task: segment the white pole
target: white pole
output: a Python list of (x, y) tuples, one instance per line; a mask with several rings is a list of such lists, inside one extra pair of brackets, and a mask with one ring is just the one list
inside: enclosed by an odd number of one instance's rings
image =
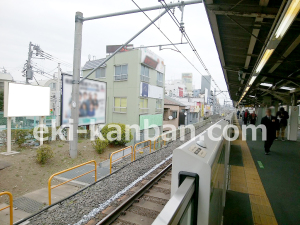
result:
[(11, 152), (11, 117), (7, 117), (7, 153), (10, 154)]
[[(40, 126), (40, 146), (44, 145), (43, 144), (43, 132), (44, 130), (42, 126)], [(39, 124), (42, 125), (43, 125), (43, 122), (44, 116), (40, 116)]]
[(61, 92), (61, 88), (60, 84), (61, 74), (60, 63), (58, 63), (58, 71), (57, 75), (56, 92), (55, 96), (56, 98), (56, 111), (55, 109), (56, 113), (55, 113), (56, 115), (56, 126), (60, 126), (60, 104)]

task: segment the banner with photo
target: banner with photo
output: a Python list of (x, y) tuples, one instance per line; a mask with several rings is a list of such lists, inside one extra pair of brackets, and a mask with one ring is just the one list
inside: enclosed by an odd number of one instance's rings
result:
[(165, 68), (164, 60), (158, 56), (153, 52), (150, 50), (146, 48), (141, 48), (141, 63), (153, 69), (154, 69), (159, 72), (164, 74)]
[[(95, 124), (106, 124), (106, 82), (99, 81), (86, 79), (80, 83), (79, 88), (79, 126), (83, 125), (87, 125), (91, 124), (91, 120), (95, 120)], [(68, 124), (71, 117), (72, 97), (72, 82), (73, 78), (72, 76), (63, 74), (62, 77), (62, 91), (61, 114), (61, 118), (62, 124)]]

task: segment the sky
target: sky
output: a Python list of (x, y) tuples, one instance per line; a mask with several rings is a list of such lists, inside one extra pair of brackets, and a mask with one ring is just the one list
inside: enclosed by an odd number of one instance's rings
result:
[[(75, 12), (80, 11), (86, 17), (133, 9), (137, 9), (132, 0), (113, 0), (109, 1), (99, 0), (47, 0), (0, 0), (0, 68), (4, 67), (18, 81), (24, 81), (22, 74), (23, 67), (28, 57), (28, 46), (30, 41), (40, 46), (42, 50), (69, 64), (62, 66), (63, 71), (72, 71), (72, 67), (74, 44)], [(98, 59), (106, 56), (106, 45), (116, 45), (124, 43), (145, 26), (150, 20), (142, 13), (132, 14), (83, 22), (83, 31), (81, 65), (87, 61), (89, 55)], [(187, 33), (212, 76), (222, 91), (227, 91), (227, 88), (212, 34), (203, 3), (185, 6), (184, 13), (184, 26)], [(193, 85), (197, 88), (201, 88), (201, 74), (191, 66), (181, 54), (168, 49), (160, 51), (158, 47), (150, 49), (164, 59), (166, 66), (165, 80), (181, 79), (181, 73), (193, 73)], [(154, 45), (169, 44), (168, 40), (164, 37), (156, 27), (152, 25), (132, 42), (136, 47)], [(167, 13), (155, 23), (175, 44), (181, 42), (181, 32)], [(39, 80), (43, 79), (57, 71), (57, 62), (42, 59), (33, 59), (33, 65), (46, 71), (43, 75), (35, 73), (35, 77)], [(189, 59), (202, 74), (206, 74), (203, 68), (188, 44), (178, 46), (179, 50)], [(156, 0), (134, 0), (141, 8), (161, 4)], [(145, 12), (153, 20), (163, 9)], [(179, 21), (181, 14), (177, 7), (174, 12)], [(222, 104), (225, 98), (224, 94), (218, 94), (219, 99)], [(230, 96), (226, 95), (228, 101)]]

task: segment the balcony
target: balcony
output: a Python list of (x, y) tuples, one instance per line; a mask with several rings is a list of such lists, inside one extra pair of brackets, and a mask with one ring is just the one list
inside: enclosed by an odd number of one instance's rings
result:
[(150, 77), (148, 76), (141, 75), (141, 80), (142, 82), (146, 82), (149, 83), (150, 79)]

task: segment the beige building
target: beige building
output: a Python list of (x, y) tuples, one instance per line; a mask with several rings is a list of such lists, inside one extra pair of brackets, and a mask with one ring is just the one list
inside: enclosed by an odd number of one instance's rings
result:
[[(164, 108), (163, 121), (163, 125), (164, 125), (168, 124), (173, 125), (177, 128), (181, 125), (185, 125), (185, 105), (165, 95), (164, 100)], [(171, 129), (171, 128), (165, 128), (164, 131), (172, 130)]]

